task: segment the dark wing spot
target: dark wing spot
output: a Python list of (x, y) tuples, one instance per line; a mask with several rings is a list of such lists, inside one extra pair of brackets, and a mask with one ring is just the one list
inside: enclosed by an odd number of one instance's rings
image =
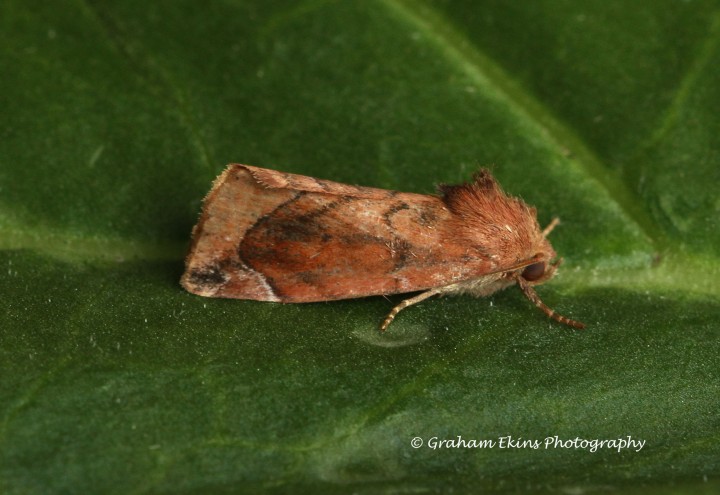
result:
[(203, 267), (195, 269), (190, 273), (189, 281), (196, 286), (208, 288), (216, 287), (223, 284), (226, 280), (226, 278), (223, 272), (223, 268), (217, 265), (207, 265)]

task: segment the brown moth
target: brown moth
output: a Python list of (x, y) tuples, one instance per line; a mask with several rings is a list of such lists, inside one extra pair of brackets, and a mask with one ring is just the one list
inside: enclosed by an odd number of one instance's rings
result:
[(469, 184), (440, 187), (440, 196), (416, 194), (349, 185), (244, 165), (232, 164), (217, 178), (205, 200), (201, 216), (193, 231), (193, 238), (181, 284), (191, 293), (206, 296), (290, 303), (312, 302), (423, 291), (395, 306), (379, 327), (384, 331), (401, 310), (435, 295), (466, 294), (486, 296), (516, 283), (527, 298), (550, 318), (576, 328), (584, 328), (583, 324), (555, 313), (540, 300), (533, 287), (552, 279), (561, 261), (546, 238), (558, 222), (555, 218), (543, 231), (538, 225), (535, 208), (505, 194), (488, 170), (480, 170)]

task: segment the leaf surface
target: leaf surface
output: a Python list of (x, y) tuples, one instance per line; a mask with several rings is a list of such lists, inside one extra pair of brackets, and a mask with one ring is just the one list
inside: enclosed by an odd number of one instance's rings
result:
[[(0, 101), (0, 283), (4, 310), (0, 315), (0, 488), (6, 493), (233, 493), (237, 492), (400, 493), (450, 490), (551, 493), (713, 493), (720, 485), (720, 312), (718, 276), (720, 149), (720, 8), (715, 1), (565, 2), (440, 1), (296, 2), (56, 2), (38, 5), (8, 0), (0, 8), (2, 27)], [(538, 289), (546, 304), (589, 325), (580, 333), (548, 321), (513, 289), (483, 300), (464, 297), (432, 300), (402, 312), (384, 336), (376, 327), (399, 297), (294, 305), (207, 299), (185, 293), (178, 285), (190, 232), (212, 179), (232, 161), (344, 182), (430, 194), (436, 184), (465, 182), (479, 166), (491, 166), (504, 189), (538, 207), (541, 224), (561, 217), (551, 241), (566, 263), (557, 278)], [(644, 440), (642, 449), (545, 447), (556, 436), (560, 440)], [(496, 441), (484, 449), (431, 443), (457, 439)], [(509, 447), (508, 438), (541, 442)]]

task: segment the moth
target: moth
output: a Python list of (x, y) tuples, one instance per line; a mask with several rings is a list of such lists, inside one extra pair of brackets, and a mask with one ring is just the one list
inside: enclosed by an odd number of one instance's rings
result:
[(533, 288), (551, 279), (561, 263), (547, 238), (558, 222), (557, 218), (541, 230), (535, 208), (504, 192), (488, 170), (482, 168), (468, 184), (439, 186), (439, 195), (426, 195), (355, 186), (245, 165), (231, 164), (215, 181), (204, 201), (201, 217), (193, 230), (191, 245), (181, 283), (186, 290), (196, 295), (289, 303), (304, 303), (421, 291), (393, 308), (379, 327), (384, 332), (401, 310), (436, 295), (469, 294), (482, 297), (516, 284), (528, 299), (550, 318), (575, 328), (585, 328), (582, 323), (559, 315), (543, 303)]

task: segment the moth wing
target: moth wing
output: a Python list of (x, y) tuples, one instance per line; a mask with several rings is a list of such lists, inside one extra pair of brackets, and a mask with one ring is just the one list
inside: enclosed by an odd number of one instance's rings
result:
[(204, 204), (203, 213), (193, 233), (193, 241), (181, 284), (188, 290), (199, 295), (286, 302), (308, 302), (407, 292), (448, 285), (492, 272), (496, 267), (488, 256), (471, 246), (453, 241), (452, 214), (439, 197), (360, 187), (240, 165), (231, 165), (216, 181)]

